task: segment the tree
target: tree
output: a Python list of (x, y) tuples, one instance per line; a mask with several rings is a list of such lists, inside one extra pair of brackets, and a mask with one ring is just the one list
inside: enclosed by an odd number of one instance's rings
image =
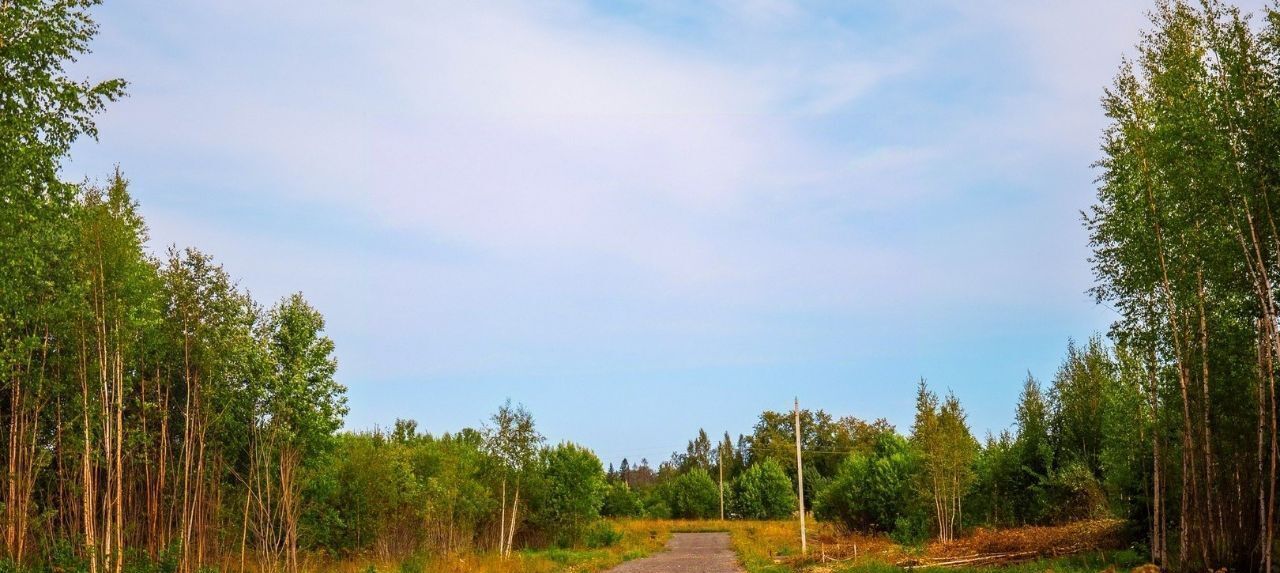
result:
[(322, 459), (334, 445), (333, 433), (339, 429), (346, 411), (345, 388), (334, 380), (337, 364), (333, 356), (334, 344), (323, 332), (324, 321), (320, 313), (308, 304), (299, 292), (284, 299), (271, 310), (266, 326), (266, 347), (272, 370), (262, 396), (260, 445), (268, 458), (259, 469), (259, 476), (267, 468), (277, 481), (278, 511), (263, 504), (264, 511), (278, 515), (286, 557), (285, 569), (291, 573), (298, 572), (298, 530), (305, 476), (300, 475), (310, 464)]
[(606, 486), (600, 514), (605, 517), (640, 517), (644, 515), (644, 505), (641, 496), (636, 492), (624, 481), (619, 480), (608, 483)]
[(543, 449), (541, 456), (542, 478), (545, 482), (546, 491), (537, 512), (536, 520), (545, 527), (557, 533), (562, 545), (570, 545), (577, 542), (586, 525), (600, 517), (600, 512), (605, 499), (606, 486), (604, 474), (600, 461), (590, 450), (571, 443), (562, 443), (552, 448)]
[(684, 454), (672, 456), (677, 466), (681, 471), (687, 471), (696, 467), (709, 471), (714, 467), (713, 448), (709, 437), (704, 429), (699, 429), (698, 437), (689, 441)]
[(832, 521), (847, 531), (892, 532), (899, 528), (905, 532), (912, 527), (913, 516), (918, 514), (915, 491), (919, 461), (906, 439), (894, 433), (881, 434), (872, 452), (856, 453), (845, 459), (837, 473), (815, 501), (815, 516), (824, 521)]
[(749, 467), (733, 481), (731, 501), (734, 513), (739, 517), (749, 519), (778, 519), (792, 515), (795, 511), (796, 503), (796, 496), (790, 480), (780, 465), (775, 460), (769, 459)]
[(980, 523), (995, 525), (1009, 525), (1028, 521), (1035, 513), (1026, 503), (1027, 498), (1035, 498), (1036, 490), (1019, 489), (1029, 475), (1019, 462), (1016, 440), (1009, 432), (1005, 431), (996, 436), (989, 433), (975, 463), (975, 481), (966, 504), (969, 509), (968, 514)]
[(1113, 386), (1114, 366), (1100, 337), (1093, 335), (1082, 349), (1072, 341), (1068, 342), (1067, 356), (1054, 379), (1050, 397), (1055, 457), (1062, 464), (1078, 463), (1095, 475), (1101, 475), (1100, 461), (1103, 439), (1102, 419), (1098, 414), (1103, 411), (1103, 401), (1107, 389)]
[[(509, 557), (517, 526), (521, 482), (525, 471), (534, 459), (543, 438), (535, 429), (532, 415), (521, 405), (512, 407), (509, 399), (490, 419), (492, 425), (486, 428), (486, 448), (501, 464), (502, 513), (500, 521), (498, 550), (503, 555)], [(514, 482), (514, 492), (509, 519), (506, 513), (506, 495), (508, 479)]]
[(978, 450), (978, 443), (969, 432), (964, 413), (957, 398), (952, 393), (940, 404), (937, 396), (927, 388), (925, 381), (921, 380), (918, 390), (916, 415), (911, 441), (921, 456), (920, 489), (932, 505), (938, 539), (944, 543), (953, 539), (961, 523), (963, 500), (974, 478), (973, 466)]
[(1016, 508), (1015, 514), (1021, 517), (1017, 522), (1040, 522), (1048, 513), (1049, 496), (1047, 489), (1053, 467), (1054, 456), (1050, 426), (1049, 402), (1036, 379), (1029, 372), (1014, 416), (1019, 430), (1011, 452), (1015, 458), (1019, 470), (1003, 493), (1012, 497)]
[[(0, 5), (0, 93), (0, 158), (0, 185), (16, 215), (49, 199), (50, 187), (63, 187), (57, 180), (57, 168), (73, 143), (82, 135), (97, 136), (95, 118), (108, 104), (123, 96), (127, 83), (119, 78), (95, 82), (71, 79), (66, 72), (66, 65), (89, 52), (89, 43), (98, 31), (97, 25), (89, 14), (89, 9), (100, 2), (93, 0), (77, 0), (64, 2), (5, 2)], [(5, 233), (5, 237), (15, 238), (27, 235)]]
[(718, 512), (718, 487), (705, 469), (695, 468), (688, 472), (680, 474), (669, 483), (669, 499), (668, 504), (673, 517), (689, 519), (706, 519), (716, 516)]
[[(98, 29), (87, 11), (95, 2), (0, 2), (0, 254), (0, 390), (11, 406), (4, 411), (3, 428), (7, 448), (3, 451), (7, 486), (0, 489), (0, 503), (4, 508), (4, 554), (21, 564), (32, 536), (32, 518), (42, 460), (48, 456), (36, 444), (50, 436), (40, 428), (59, 424), (49, 413), (50, 405), (62, 399), (59, 351), (72, 352), (53, 342), (66, 340), (75, 324), (81, 277), (74, 276), (76, 226), (70, 223), (75, 217), (77, 187), (58, 180), (57, 170), (74, 142), (83, 135), (96, 136), (95, 116), (124, 93), (125, 81), (116, 79), (95, 83), (73, 80), (66, 74), (66, 64), (89, 52), (89, 43)], [(96, 540), (85, 535), (84, 553), (97, 555)], [(117, 534), (112, 550), (118, 558), (121, 540)], [(88, 534), (92, 517), (85, 516), (82, 531)], [(95, 573), (99, 563), (95, 557), (89, 563)]]
[[(206, 561), (213, 539), (218, 497), (228, 466), (227, 457), (247, 449), (246, 429), (254, 424), (246, 416), (256, 389), (245, 384), (253, 369), (253, 354), (260, 346), (253, 334), (259, 313), (249, 297), (237, 290), (229, 274), (209, 256), (194, 249), (170, 250), (168, 260), (161, 272), (164, 302), (164, 343), (173, 354), (174, 388), (160, 399), (174, 408), (160, 423), (162, 436), (175, 435), (179, 431), (172, 485), (180, 489), (169, 494), (178, 502), (169, 523), (176, 521), (177, 531), (166, 528), (160, 545), (177, 544), (181, 553), (179, 562), (184, 573), (199, 569)], [(165, 427), (174, 424), (174, 434)]]
[[(1266, 27), (1256, 30), (1238, 10), (1212, 0), (1194, 5), (1179, 1), (1160, 2), (1152, 13), (1151, 30), (1143, 35), (1133, 60), (1124, 62), (1102, 101), (1110, 123), (1104, 133), (1097, 202), (1087, 216), (1096, 279), (1095, 296), (1119, 312), (1111, 337), (1141, 359), (1147, 379), (1145, 411), (1158, 422), (1146, 439), (1152, 450), (1150, 480), (1152, 557), (1160, 565), (1184, 570), (1226, 567), (1271, 570), (1274, 543), (1277, 442), (1274, 385), (1280, 315), (1274, 284), (1278, 269), (1276, 219), (1277, 146), (1280, 123), (1274, 104), (1277, 83), (1277, 18), (1271, 9)], [(1176, 531), (1177, 541), (1168, 544), (1166, 528)]]

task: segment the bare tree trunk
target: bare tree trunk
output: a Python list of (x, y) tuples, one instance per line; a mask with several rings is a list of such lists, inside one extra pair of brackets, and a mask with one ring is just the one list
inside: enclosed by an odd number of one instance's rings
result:
[(1166, 562), (1166, 545), (1165, 516), (1163, 511), (1164, 499), (1164, 492), (1161, 471), (1162, 467), (1161, 444), (1159, 429), (1159, 390), (1155, 352), (1153, 347), (1149, 360), (1148, 368), (1149, 396), (1153, 428), (1152, 434), (1153, 450), (1153, 506), (1152, 557), (1155, 564), (1163, 566)]
[(1167, 311), (1167, 317), (1171, 334), (1183, 406), (1183, 435), (1181, 504), (1179, 534), (1179, 569), (1185, 566), (1187, 549), (1189, 545), (1189, 507), (1188, 490), (1193, 494), (1199, 488), (1194, 472), (1192, 433), (1190, 408), (1188, 398), (1188, 373), (1183, 354), (1177, 308), (1169, 275), (1165, 251), (1163, 231), (1150, 180), (1147, 159), (1142, 157), (1142, 171), (1148, 182), (1146, 186), (1146, 194), (1152, 218), (1152, 226), (1156, 241), (1161, 280)]
[(85, 539), (85, 551), (90, 563), (90, 573), (97, 573), (97, 553), (94, 526), (94, 488), (92, 479), (89, 404), (89, 395), (87, 375), (86, 352), (82, 341), (81, 348), (81, 363), (80, 374), (82, 390), (83, 436), (82, 459), (83, 513), (82, 517)]
[(116, 507), (115, 511), (116, 525), (116, 550), (115, 573), (121, 573), (124, 559), (124, 490), (123, 483), (124, 473), (123, 458), (122, 454), (124, 430), (123, 421), (124, 399), (124, 373), (123, 358), (117, 330), (116, 376), (116, 421), (115, 425), (116, 433), (115, 455), (116, 477)]
[(505, 548), (506, 520), (507, 515), (506, 510), (506, 477), (504, 476), (502, 480), (501, 506), (500, 511), (500, 526), (498, 532), (498, 549), (499, 555), (505, 556), (506, 553)]
[(509, 557), (512, 551), (514, 537), (518, 521), (517, 516), (520, 488), (520, 479), (517, 477), (512, 505), (510, 527), (506, 543), (506, 555)]
[(1266, 413), (1266, 394), (1267, 380), (1272, 374), (1271, 354), (1269, 350), (1269, 329), (1265, 324), (1265, 319), (1258, 319), (1258, 337), (1259, 341), (1258, 356), (1259, 365), (1257, 395), (1257, 454), (1258, 496), (1259, 544), (1262, 549), (1263, 571), (1269, 571), (1270, 551), (1267, 550), (1270, 524), (1268, 519), (1266, 490), (1264, 486), (1265, 430), (1267, 426)]
[(250, 483), (246, 481), (245, 486), (245, 499), (243, 513), (241, 542), (240, 545), (240, 573), (244, 573), (246, 564), (246, 555), (247, 539), (249, 520), (249, 513), (251, 497), (251, 488)]
[(1220, 549), (1225, 543), (1221, 503), (1214, 504), (1215, 475), (1211, 444), (1210, 412), (1211, 404), (1209, 388), (1210, 370), (1209, 347), (1209, 337), (1205, 304), (1205, 285), (1202, 270), (1197, 270), (1198, 287), (1197, 291), (1199, 316), (1199, 336), (1202, 371), (1202, 388), (1201, 421), (1202, 439), (1203, 471), (1205, 482), (1204, 498), (1205, 512), (1204, 516), (1207, 521), (1215, 557), (1220, 557)]

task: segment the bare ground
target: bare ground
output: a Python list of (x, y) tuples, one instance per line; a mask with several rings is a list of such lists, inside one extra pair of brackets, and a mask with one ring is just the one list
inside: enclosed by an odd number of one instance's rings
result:
[(610, 570), (609, 573), (740, 573), (744, 571), (739, 565), (735, 554), (731, 547), (729, 532), (710, 532), (708, 533), (674, 533), (663, 552), (649, 557), (628, 562)]

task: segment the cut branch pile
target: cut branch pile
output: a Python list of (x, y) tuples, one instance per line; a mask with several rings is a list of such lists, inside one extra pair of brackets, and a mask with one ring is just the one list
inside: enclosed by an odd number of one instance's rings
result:
[(1000, 530), (979, 529), (971, 535), (951, 542), (930, 544), (923, 555), (897, 561), (898, 566), (916, 568), (1004, 565), (1046, 557), (1055, 557), (1083, 552), (1117, 547), (1122, 539), (1123, 520), (1091, 520), (1061, 526), (1043, 527), (1029, 527)]

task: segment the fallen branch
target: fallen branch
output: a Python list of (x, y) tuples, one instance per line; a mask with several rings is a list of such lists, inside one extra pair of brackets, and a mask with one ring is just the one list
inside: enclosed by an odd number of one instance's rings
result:
[(909, 560), (898, 563), (899, 566), (915, 568), (951, 567), (961, 565), (985, 564), (1016, 561), (1024, 558), (1040, 556), (1038, 551), (1024, 551), (1018, 552), (989, 554), (969, 556), (962, 558), (941, 558), (944, 560)]

